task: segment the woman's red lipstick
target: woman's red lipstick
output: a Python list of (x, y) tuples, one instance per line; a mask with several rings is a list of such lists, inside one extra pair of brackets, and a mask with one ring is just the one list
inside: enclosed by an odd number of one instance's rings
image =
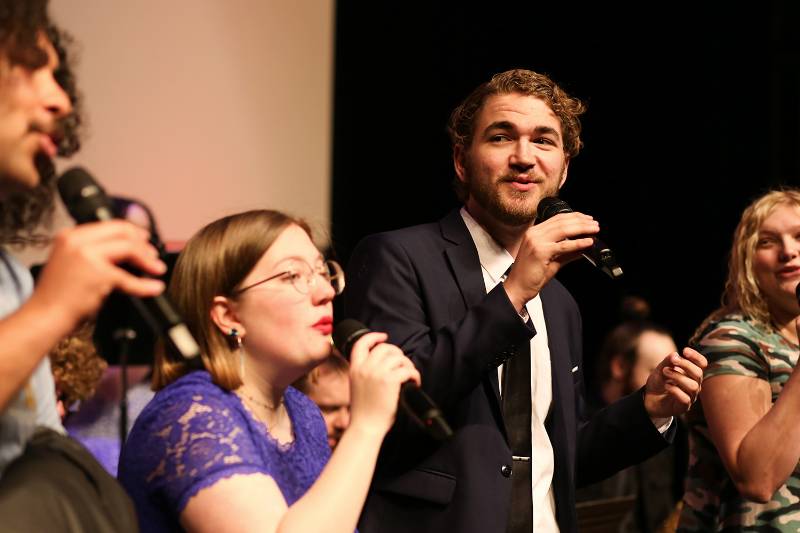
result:
[(333, 327), (332, 324), (333, 320), (331, 316), (324, 316), (317, 321), (312, 327), (318, 330), (324, 335), (331, 335)]

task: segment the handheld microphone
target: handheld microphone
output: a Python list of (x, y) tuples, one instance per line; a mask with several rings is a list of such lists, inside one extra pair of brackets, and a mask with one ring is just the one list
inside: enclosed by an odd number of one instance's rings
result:
[[(623, 273), (622, 269), (617, 262), (610, 248), (598, 238), (593, 236), (594, 243), (592, 247), (582, 253), (583, 257), (606, 274), (613, 279), (617, 279), (621, 277)], [(537, 223), (542, 222), (560, 213), (569, 213), (573, 211), (567, 203), (561, 199), (556, 197), (547, 197), (540, 200), (537, 210)]]
[[(400, 404), (413, 420), (426, 430), (430, 436), (440, 441), (446, 440), (452, 436), (453, 432), (440, 410), (429, 396), (412, 381), (408, 381), (402, 384), (400, 394)], [(333, 342), (342, 355), (349, 360), (352, 348), (355, 342), (370, 331), (364, 324), (352, 319), (345, 319), (338, 323), (333, 332)]]
[[(59, 193), (69, 213), (78, 224), (100, 221), (107, 221), (115, 218), (113, 205), (103, 189), (86, 170), (80, 167), (75, 167), (65, 172), (58, 181), (57, 185)], [(155, 332), (166, 337), (171, 348), (187, 359), (196, 358), (200, 352), (198, 344), (172, 303), (165, 294), (152, 297), (142, 298), (126, 295), (132, 304)]]

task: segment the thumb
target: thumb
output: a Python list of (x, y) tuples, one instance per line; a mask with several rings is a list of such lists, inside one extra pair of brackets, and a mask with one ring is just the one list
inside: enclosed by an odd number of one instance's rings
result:
[(656, 369), (661, 375), (664, 368), (671, 365), (671, 361), (670, 360), (672, 355), (678, 352), (672, 352), (668, 354), (667, 354), (660, 362), (656, 368)]
[(655, 369), (651, 372), (651, 376), (655, 376), (661, 383), (665, 384), (672, 383), (671, 379), (664, 374), (664, 369), (671, 366), (671, 357), (675, 352), (666, 355), (659, 363)]

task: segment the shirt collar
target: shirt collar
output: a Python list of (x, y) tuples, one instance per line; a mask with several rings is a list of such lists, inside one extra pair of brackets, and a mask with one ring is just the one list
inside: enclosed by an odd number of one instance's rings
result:
[(468, 230), (477, 249), (481, 266), (494, 283), (498, 283), (502, 280), (503, 276), (513, 262), (513, 258), (506, 249), (494, 240), (491, 236), (468, 212), (464, 206), (460, 210), (460, 214)]

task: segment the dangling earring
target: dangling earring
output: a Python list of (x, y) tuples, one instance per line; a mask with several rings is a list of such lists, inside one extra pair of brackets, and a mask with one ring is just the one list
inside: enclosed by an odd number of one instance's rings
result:
[(239, 356), (239, 364), (240, 377), (243, 381), (245, 371), (244, 364), (244, 353), (242, 347), (243, 341), (236, 328), (231, 328), (229, 335), (230, 338), (235, 341), (237, 345), (237, 349)]

